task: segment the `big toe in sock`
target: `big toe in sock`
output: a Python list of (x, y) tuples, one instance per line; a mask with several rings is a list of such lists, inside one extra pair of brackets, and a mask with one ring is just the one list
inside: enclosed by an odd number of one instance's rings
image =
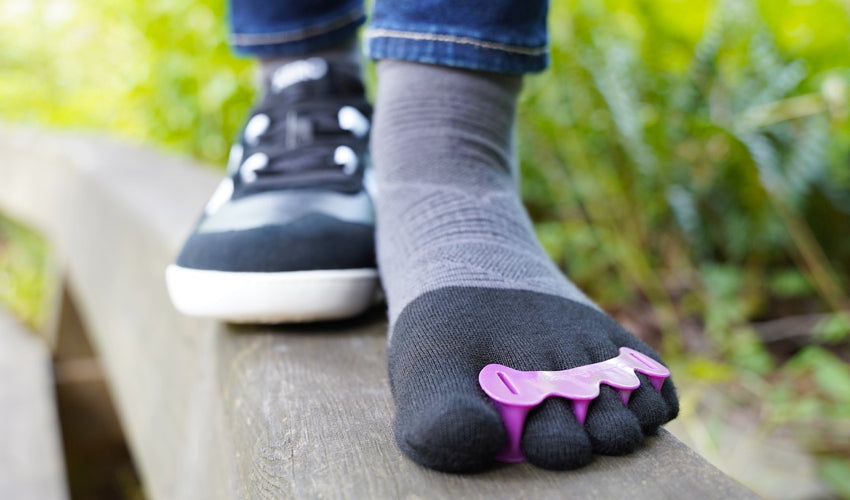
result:
[[(431, 468), (448, 471), (473, 471), (487, 467), (506, 442), (506, 434), (497, 410), (478, 385), (477, 374), (488, 363), (499, 363), (521, 370), (563, 370), (616, 357), (620, 346), (635, 349), (661, 361), (651, 348), (622, 329), (614, 320), (596, 309), (562, 297), (530, 291), (471, 287), (448, 287), (424, 293), (406, 306), (394, 324), (389, 351), (390, 381), (397, 408), (395, 432), (401, 450), (416, 462)], [(589, 463), (594, 453), (620, 455), (631, 451), (679, 411), (675, 390), (669, 378), (659, 393), (644, 376), (628, 405), (624, 405), (615, 391), (603, 386), (600, 396), (592, 403), (584, 426), (575, 419), (568, 400), (549, 398), (530, 413), (522, 440), (522, 450), (531, 463), (549, 469), (572, 469)]]

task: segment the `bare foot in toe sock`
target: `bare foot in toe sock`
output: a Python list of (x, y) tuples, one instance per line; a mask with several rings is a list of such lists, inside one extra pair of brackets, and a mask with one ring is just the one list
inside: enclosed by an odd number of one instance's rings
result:
[[(378, 65), (380, 82), (371, 147), (378, 177), (377, 243), (379, 267), (388, 302), (390, 318), (389, 377), (396, 405), (395, 432), (398, 445), (407, 456), (426, 467), (448, 471), (474, 471), (488, 467), (507, 439), (500, 415), (478, 385), (478, 372), (489, 363), (500, 363), (519, 370), (562, 370), (617, 357), (619, 347), (630, 347), (659, 360), (657, 353), (624, 330), (578, 290), (552, 263), (537, 241), (512, 177), (510, 141), (520, 77), (492, 74), (383, 59)], [(626, 454), (679, 412), (673, 383), (668, 379), (658, 392), (642, 374), (642, 383), (625, 406), (614, 389), (605, 386), (591, 404), (585, 424), (579, 425), (566, 399), (549, 398), (529, 413), (520, 445), (530, 463), (550, 469), (572, 469), (587, 464), (595, 454)]]

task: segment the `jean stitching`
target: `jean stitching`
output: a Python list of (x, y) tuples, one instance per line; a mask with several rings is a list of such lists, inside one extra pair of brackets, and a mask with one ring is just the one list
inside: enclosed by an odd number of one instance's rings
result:
[(379, 28), (371, 28), (366, 31), (365, 36), (368, 39), (380, 38), (384, 37), (389, 38), (399, 38), (420, 41), (432, 41), (472, 45), (482, 48), (524, 55), (531, 56), (538, 56), (547, 53), (547, 47), (525, 47), (509, 45), (481, 40), (473, 38), (450, 35), (394, 30)]
[(309, 27), (300, 29), (280, 32), (262, 33), (231, 33), (231, 44), (238, 46), (263, 45), (293, 42), (301, 41), (316, 36), (326, 34), (356, 21), (366, 14), (362, 7), (358, 7), (329, 21)]

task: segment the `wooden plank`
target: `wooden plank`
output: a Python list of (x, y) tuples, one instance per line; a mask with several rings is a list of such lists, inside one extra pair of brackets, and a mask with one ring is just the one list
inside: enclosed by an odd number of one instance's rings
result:
[(7, 313), (0, 308), (0, 498), (23, 500), (59, 500), (67, 498), (67, 490), (58, 419), (55, 406), (54, 391), (49, 352), (39, 339), (29, 333)]
[[(500, 467), (488, 473), (469, 476), (443, 474), (424, 469), (403, 458), (393, 442), (391, 430), (392, 407), (384, 360), (386, 325), (379, 311), (361, 320), (331, 326), (265, 327), (230, 327), (183, 317), (172, 310), (164, 290), (163, 271), (175, 254), (216, 182), (219, 174), (143, 149), (93, 138), (0, 129), (0, 144), (7, 156), (0, 169), (0, 208), (43, 228), (64, 256), (71, 289), (95, 348), (102, 358), (109, 384), (148, 494), (153, 498), (547, 498), (580, 497), (681, 498), (749, 497), (753, 496), (664, 431), (629, 457), (602, 458), (583, 470), (556, 474), (525, 465)], [(33, 192), (50, 203), (31, 203)]]
[(625, 457), (604, 457), (578, 472), (549, 472), (528, 465), (504, 466), (483, 474), (462, 476), (437, 473), (418, 467), (399, 455), (391, 436), (392, 403), (385, 374), (385, 326), (377, 320), (371, 319), (340, 326), (328, 332), (326, 327), (292, 327), (225, 329), (220, 332), (219, 370), (225, 413), (238, 442), (251, 443), (250, 459), (240, 464), (240, 496), (248, 498), (565, 498), (565, 491), (576, 498), (616, 498), (628, 491), (628, 498), (680, 498), (684, 490), (695, 498), (739, 498), (747, 494), (664, 430), (636, 453)]

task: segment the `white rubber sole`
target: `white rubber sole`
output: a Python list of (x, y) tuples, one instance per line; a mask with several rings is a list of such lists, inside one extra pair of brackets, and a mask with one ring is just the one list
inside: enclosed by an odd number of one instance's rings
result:
[(257, 272), (229, 272), (186, 268), (171, 264), (166, 270), (166, 282), (171, 301), (177, 310), (187, 315), (210, 318), (233, 323), (283, 323), (333, 320), (353, 317), (363, 312), (374, 302), (378, 279), (377, 269), (323, 270), (267, 273)]

